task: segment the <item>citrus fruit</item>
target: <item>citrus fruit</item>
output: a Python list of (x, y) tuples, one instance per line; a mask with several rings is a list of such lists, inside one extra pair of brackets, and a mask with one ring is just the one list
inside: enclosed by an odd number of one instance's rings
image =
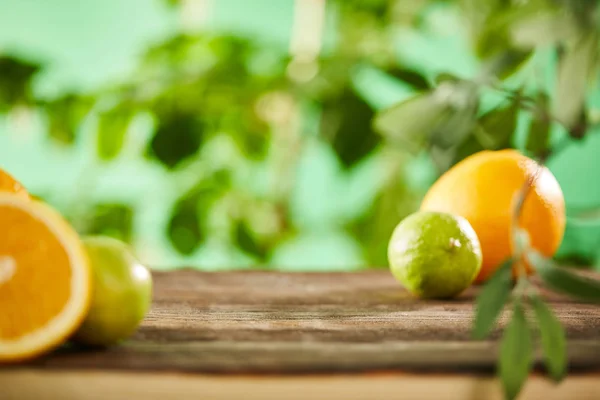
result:
[(150, 307), (152, 295), (152, 281), (150, 273), (131, 253), (127, 245), (118, 240), (106, 237), (90, 237), (83, 240), (91, 264), (93, 276), (93, 291), (91, 306), (84, 322), (74, 336), (73, 341), (83, 344), (95, 346), (106, 346), (118, 343), (133, 334), (145, 316)]
[(483, 265), (475, 282), (482, 282), (488, 279), (503, 261), (511, 255), (512, 245), (510, 241), (512, 217), (516, 196), (528, 179), (538, 173), (526, 199), (518, 222), (521, 228), (528, 232), (532, 247), (548, 257), (552, 256), (558, 248), (562, 240), (566, 222), (564, 197), (558, 182), (547, 168), (538, 169), (539, 165), (533, 160), (514, 150), (481, 151), (464, 159), (441, 176), (428, 191), (421, 205), (421, 210), (447, 212), (462, 216), (468, 220), (478, 235), (482, 247)]
[(20, 183), (4, 170), (0, 169), (0, 192), (7, 192), (15, 194), (20, 196), (24, 198), (29, 198), (28, 192), (24, 188)]
[(39, 355), (59, 345), (75, 331), (83, 319), (88, 308), (90, 289), (90, 272), (87, 258), (78, 236), (66, 221), (56, 212), (42, 203), (28, 200), (17, 194), (0, 193), (0, 362), (19, 361)]
[(422, 298), (450, 298), (459, 294), (465, 289), (472, 284), (480, 269), (482, 260), (480, 245), (475, 232), (466, 219), (446, 213), (430, 212), (416, 212), (402, 220), (394, 230), (388, 248), (388, 255), (391, 271), (395, 278), (399, 281), (412, 293)]

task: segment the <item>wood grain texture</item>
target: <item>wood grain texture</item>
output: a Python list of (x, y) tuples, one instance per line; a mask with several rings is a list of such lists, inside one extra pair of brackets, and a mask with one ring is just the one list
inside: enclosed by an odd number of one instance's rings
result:
[[(378, 374), (350, 374), (291, 376), (206, 375), (200, 374), (191, 375), (163, 373), (159, 375), (151, 373), (97, 371), (40, 371), (21, 369), (0, 374), (0, 400), (129, 400), (135, 399), (152, 400), (178, 400), (187, 399), (230, 400), (234, 399), (255, 400), (395, 400), (500, 400), (504, 399), (500, 385), (494, 377), (450, 374), (441, 375), (396, 373)], [(600, 387), (598, 376), (580, 375), (571, 376), (558, 386), (541, 376), (535, 375), (528, 380), (518, 400), (597, 400)]]
[[(153, 371), (166, 371), (204, 373), (298, 374), (303, 373), (385, 371), (429, 371), (489, 373), (494, 367), (498, 330), (492, 336), (492, 340), (477, 342), (470, 339), (474, 296), (479, 288), (472, 288), (454, 301), (425, 301), (416, 299), (403, 290), (387, 271), (373, 271), (357, 273), (283, 273), (259, 272), (203, 273), (183, 270), (169, 273), (155, 273), (155, 290), (153, 307), (138, 333), (123, 345), (104, 350), (89, 350), (64, 348), (46, 357), (12, 368)], [(567, 330), (571, 369), (600, 370), (600, 307), (574, 302), (553, 294), (545, 293)]]

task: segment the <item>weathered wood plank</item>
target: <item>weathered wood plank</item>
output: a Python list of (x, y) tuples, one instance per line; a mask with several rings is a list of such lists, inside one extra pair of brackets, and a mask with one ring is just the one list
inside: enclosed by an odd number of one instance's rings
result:
[[(204, 273), (189, 271), (155, 274), (155, 300), (151, 312), (136, 336), (121, 346), (105, 350), (65, 349), (24, 366), (47, 369), (148, 370), (218, 373), (275, 373), (350, 372), (384, 370), (416, 370), (489, 372), (494, 368), (496, 341), (476, 342), (469, 340), (474, 296), (479, 288), (473, 288), (454, 301), (422, 301), (411, 296), (396, 283), (387, 271), (373, 271), (358, 273), (290, 274), (262, 272)], [(600, 370), (600, 307), (569, 301), (551, 293), (548, 297), (565, 326), (570, 340), (569, 354), (572, 368)]]

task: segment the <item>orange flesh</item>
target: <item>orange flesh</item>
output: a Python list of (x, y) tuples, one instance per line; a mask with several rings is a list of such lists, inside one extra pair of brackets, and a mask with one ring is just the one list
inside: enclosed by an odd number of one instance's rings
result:
[(6, 204), (0, 206), (0, 259), (13, 259), (16, 268), (11, 278), (0, 280), (0, 340), (14, 340), (43, 327), (62, 311), (70, 297), (71, 268), (68, 256), (62, 245), (45, 224), (19, 208)]

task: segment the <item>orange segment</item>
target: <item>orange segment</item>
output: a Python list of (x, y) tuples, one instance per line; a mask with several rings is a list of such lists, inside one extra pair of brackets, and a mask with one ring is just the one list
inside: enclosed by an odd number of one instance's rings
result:
[(26, 191), (20, 183), (4, 170), (0, 169), (0, 192), (7, 192), (16, 194), (24, 198), (29, 198), (28, 192)]
[(21, 360), (38, 355), (59, 345), (77, 329), (85, 316), (90, 300), (90, 268), (82, 245), (76, 233), (60, 215), (42, 203), (27, 200), (16, 194), (0, 193), (0, 268), (0, 361)]

